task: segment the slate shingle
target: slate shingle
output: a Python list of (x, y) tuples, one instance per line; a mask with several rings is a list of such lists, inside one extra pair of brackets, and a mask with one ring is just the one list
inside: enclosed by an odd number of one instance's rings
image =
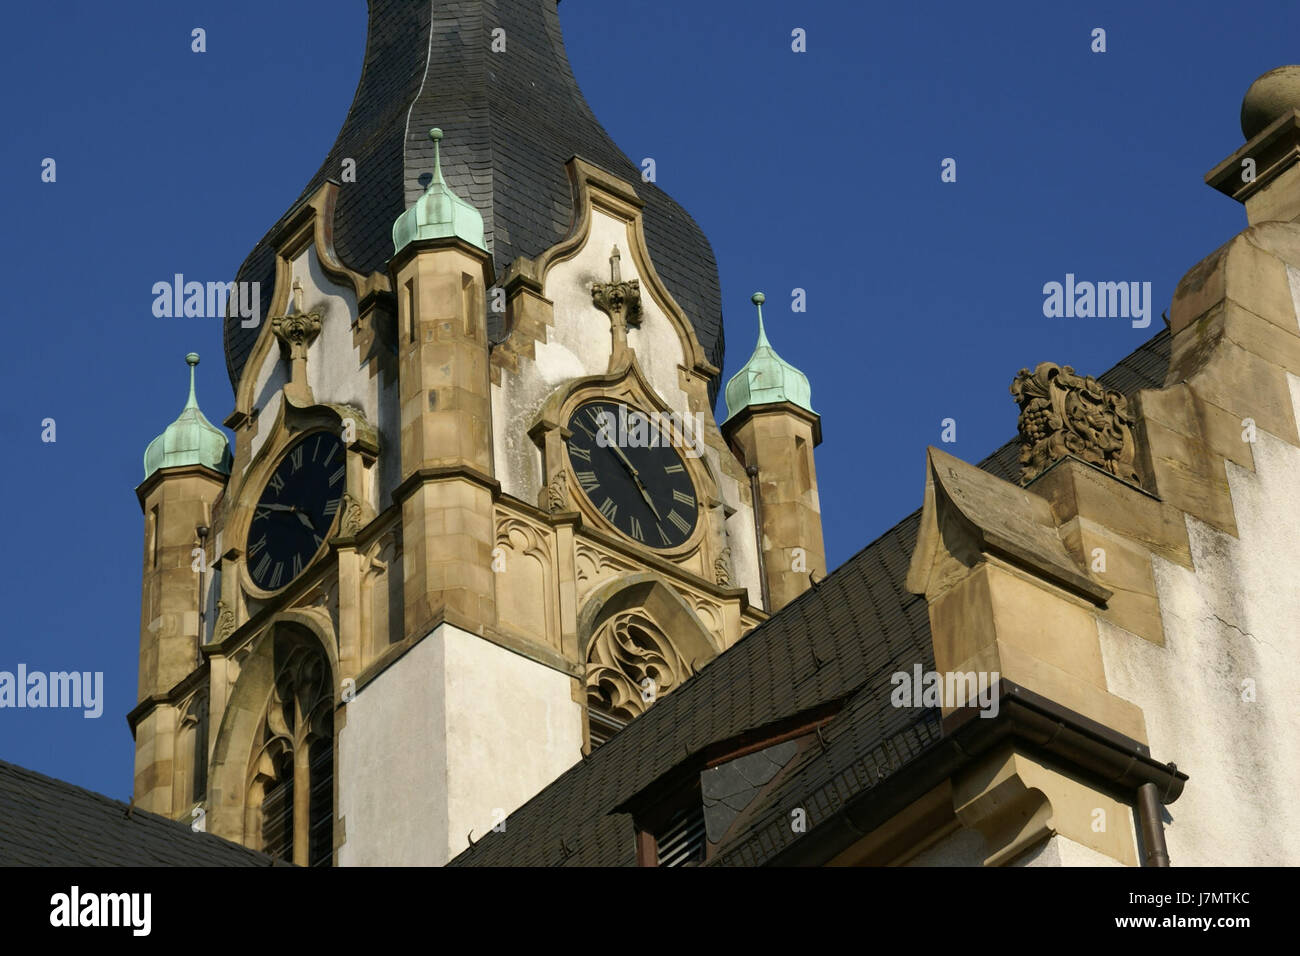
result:
[(210, 834), (194, 832), (190, 826), (138, 809), (130, 809), (125, 803), (0, 760), (0, 866), (271, 866), (272, 858)]
[[(574, 79), (563, 46), (555, 0), (437, 0), (371, 0), (366, 53), (357, 90), (334, 147), (293, 206), (256, 246), (239, 269), (238, 280), (261, 282), (264, 322), (274, 280), (273, 252), (267, 237), (328, 178), (338, 179), (344, 157), (357, 161), (357, 183), (341, 183), (335, 214), (335, 249), (342, 262), (364, 274), (383, 269), (392, 252), (391, 229), (394, 220), (419, 197), (432, 170), (433, 151), (426, 132), (435, 125), (444, 129), (442, 156), (445, 178), (483, 213), (488, 247), (499, 277), (517, 255), (535, 257), (568, 234), (574, 215), (565, 164), (574, 154), (633, 183), (644, 202), (644, 227), (651, 258), (670, 293), (693, 323), (704, 351), (715, 366), (722, 367), (724, 343), (717, 269), (711, 246), (695, 221), (654, 183), (641, 182), (640, 168), (621, 151), (593, 115)], [(225, 320), (225, 352), (232, 385), (236, 385), (261, 326), (245, 329), (237, 316)], [(506, 53), (491, 53), (491, 29), (506, 29)], [(489, 335), (497, 342), (504, 334), (499, 313), (489, 313)], [(716, 397), (717, 380), (710, 385), (710, 398)]]

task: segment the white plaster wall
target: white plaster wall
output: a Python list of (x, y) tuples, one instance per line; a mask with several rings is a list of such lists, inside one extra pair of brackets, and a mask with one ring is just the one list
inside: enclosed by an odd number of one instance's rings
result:
[(1015, 867), (1115, 867), (1124, 866), (1120, 862), (1091, 848), (1058, 834), (1042, 842), (1036, 847), (1021, 855), (1009, 865)]
[(338, 853), (340, 866), (429, 865), (446, 861), (447, 836), (445, 714), (439, 691), (443, 682), (443, 647), (436, 633), (417, 644), (404, 656), (359, 691), (355, 699), (346, 705), (346, 723), (338, 735), (338, 812), (345, 825), (345, 840)]
[(441, 865), (465, 848), (471, 831), (476, 841), (488, 835), (499, 811), (508, 815), (581, 758), (581, 710), (571, 697), (568, 677), (445, 623), (368, 685), (347, 706), (347, 722), (339, 736), (339, 811), (345, 822), (346, 840), (338, 855), (341, 865)]
[[(290, 287), (295, 279), (303, 285), (303, 310), (322, 314), (322, 331), (308, 349), (307, 379), (317, 402), (356, 406), (379, 428), (383, 449), (395, 449), (400, 419), (396, 383), (371, 374), (369, 367), (362, 364), (361, 349), (353, 344), (352, 329), (358, 315), (354, 289), (333, 281), (323, 270), (314, 243), (306, 247), (291, 263)], [(261, 409), (261, 422), (272, 422), (282, 399), (280, 391), (288, 379), (288, 367), (277, 344), (268, 354), (257, 374), (253, 403)], [(389, 503), (383, 499), (400, 480), (400, 463), (394, 454), (381, 455), (376, 502), (381, 510)], [(270, 429), (263, 427), (251, 442), (252, 458), (265, 441)]]
[[(535, 361), (521, 361), (518, 374), (504, 373), (501, 384), (491, 388), (495, 471), (505, 493), (536, 504), (542, 483), (541, 454), (527, 433), (543, 404), (556, 391), (577, 378), (607, 373), (612, 343), (609, 318), (592, 304), (591, 284), (610, 281), (609, 257), (615, 244), (620, 249), (620, 273), (623, 280), (639, 279), (642, 290), (640, 327), (629, 329), (628, 340), (648, 381), (668, 407), (682, 414), (689, 410), (688, 397), (679, 384), (679, 367), (687, 363), (683, 346), (662, 304), (653, 298), (630, 253), (631, 240), (624, 222), (594, 208), (588, 238), (576, 255), (550, 269), (542, 293), (554, 303), (554, 327), (547, 330), (547, 342), (536, 344)], [(752, 508), (741, 501), (738, 483), (724, 475), (717, 451), (707, 448), (705, 458), (719, 486), (720, 497), (734, 512), (726, 524), (731, 552), (733, 586), (747, 587), (751, 604), (761, 607), (761, 589)]]
[(449, 809), (451, 856), (468, 847), (466, 836), (472, 831), (476, 840), (488, 834), (498, 810), (508, 815), (581, 759), (583, 709), (573, 700), (569, 677), (462, 630), (444, 624), (446, 653), (445, 674), (448, 777), (451, 782)]
[(610, 281), (609, 257), (615, 244), (620, 248), (620, 278), (641, 280), (642, 327), (629, 330), (629, 341), (651, 386), (671, 409), (685, 412), (689, 405), (679, 384), (677, 367), (685, 362), (682, 345), (662, 306), (654, 300), (631, 255), (628, 231), (623, 221), (593, 208), (590, 232), (582, 248), (571, 258), (554, 266), (547, 274), (543, 294), (554, 303), (554, 327), (547, 330), (547, 343), (537, 343), (534, 361), (521, 361), (518, 374), (503, 373), (501, 386), (493, 386), (494, 433), (496, 476), (505, 492), (527, 501), (536, 501), (541, 484), (540, 455), (527, 433), (543, 403), (554, 391), (575, 378), (607, 373), (612, 344), (610, 319), (592, 304), (591, 284)]
[(275, 422), (283, 396), (282, 388), (288, 381), (287, 364), (280, 360), (280, 351), (278, 346), (271, 350), (258, 372), (254, 392), (253, 406), (259, 410), (259, 427), (250, 442), (250, 455), (244, 466), (245, 471), (255, 458), (271, 433), (270, 423)]
[[(1153, 756), (1162, 761), (1173, 760), (1190, 778), (1180, 799), (1168, 808), (1167, 842), (1173, 866), (1252, 865), (1300, 865), (1300, 695), (1296, 694), (1300, 672), (1300, 450), (1261, 430), (1253, 449), (1255, 473), (1227, 462), (1227, 475), (1239, 537), (1221, 533), (1190, 517), (1187, 521), (1195, 572), (1155, 556), (1153, 563), (1166, 643), (1161, 648), (1102, 621), (1101, 629), (1103, 657), (1109, 689), (1143, 707)], [(1288, 375), (1293, 404), (1300, 415), (1300, 380)], [(1255, 701), (1242, 700), (1246, 681), (1253, 681)]]

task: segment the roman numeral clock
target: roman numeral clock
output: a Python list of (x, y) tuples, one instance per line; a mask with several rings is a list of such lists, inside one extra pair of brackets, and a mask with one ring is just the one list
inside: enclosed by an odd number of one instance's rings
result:
[(619, 443), (619, 417), (645, 413), (619, 403), (598, 400), (582, 404), (569, 416), (568, 429), (573, 433), (567, 444), (569, 463), (582, 493), (608, 524), (625, 537), (651, 549), (668, 550), (680, 547), (691, 537), (698, 520), (698, 495), (680, 453), (669, 444)]
[(292, 582), (323, 550), (339, 511), (346, 483), (345, 454), (341, 440), (331, 431), (314, 431), (297, 440), (284, 454), (273, 470), (258, 499), (248, 531), (246, 550), (249, 572), (253, 583), (265, 591), (276, 591)]

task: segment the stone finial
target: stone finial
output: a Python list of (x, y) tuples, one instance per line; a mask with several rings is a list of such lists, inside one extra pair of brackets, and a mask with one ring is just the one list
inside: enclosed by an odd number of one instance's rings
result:
[(1134, 420), (1121, 393), (1103, 388), (1096, 379), (1077, 375), (1072, 367), (1041, 362), (1032, 373), (1022, 368), (1009, 389), (1020, 408), (1018, 426), (1022, 447), (1020, 457), (1022, 485), (1027, 484), (1062, 457), (1071, 456), (1098, 467), (1123, 480), (1136, 484), (1140, 483), (1134, 466), (1135, 446), (1132, 430)]
[(303, 312), (303, 290), (300, 280), (295, 278), (292, 288), (293, 309), (284, 315), (273, 317), (271, 323), (273, 333), (281, 343), (290, 361), (291, 379), (285, 390), (301, 404), (310, 404), (312, 400), (306, 372), (308, 349), (323, 328), (320, 312)]
[(184, 357), (189, 369), (189, 389), (186, 404), (177, 419), (149, 444), (144, 455), (144, 471), (146, 479), (160, 468), (193, 465), (202, 465), (224, 474), (230, 474), (232, 459), (228, 441), (224, 432), (210, 423), (202, 413), (197, 402), (195, 387), (195, 368), (199, 362), (199, 354), (191, 352)]
[(1252, 139), (1279, 118), (1300, 108), (1300, 65), (1286, 65), (1274, 69), (1257, 78), (1251, 85), (1244, 97), (1241, 109), (1241, 127), (1247, 140)]
[(747, 362), (728, 382), (724, 392), (728, 411), (727, 420), (733, 419), (748, 406), (779, 402), (789, 402), (811, 412), (811, 389), (806, 375), (778, 355), (767, 338), (763, 319), (762, 306), (766, 300), (763, 292), (755, 292), (750, 298), (757, 311), (758, 336), (755, 350)]
[(591, 291), (593, 304), (611, 319), (612, 347), (610, 365), (611, 371), (620, 365), (627, 349), (627, 327), (639, 327), (641, 320), (639, 280), (635, 279), (625, 281), (621, 279), (619, 249), (614, 245), (609, 261), (611, 278), (609, 283), (593, 283)]
[(434, 145), (433, 169), (426, 192), (394, 222), (392, 233), (395, 255), (415, 240), (457, 238), (481, 250), (487, 251), (483, 216), (473, 204), (457, 195), (445, 181), (441, 167), (440, 144), (443, 138), (443, 131), (435, 126), (428, 134)]

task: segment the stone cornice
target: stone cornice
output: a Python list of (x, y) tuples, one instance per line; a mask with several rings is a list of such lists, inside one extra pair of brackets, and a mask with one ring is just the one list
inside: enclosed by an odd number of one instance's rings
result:
[(145, 509), (145, 503), (149, 495), (159, 483), (170, 478), (192, 476), (205, 477), (224, 487), (229, 480), (230, 476), (222, 473), (203, 465), (195, 464), (191, 465), (159, 468), (136, 487), (135, 491), (143, 513)]
[(719, 426), (723, 435), (730, 443), (733, 435), (747, 422), (756, 417), (772, 414), (791, 415), (808, 423), (812, 427), (814, 448), (822, 443), (821, 416), (788, 401), (781, 401), (747, 406)]
[[(1211, 170), (1204, 177), (1207, 184), (1233, 199), (1244, 204), (1249, 198), (1264, 189), (1286, 170), (1300, 161), (1300, 111), (1293, 110), (1275, 121)], [(1243, 162), (1249, 158), (1255, 162), (1254, 176), (1249, 182), (1243, 176)]]

